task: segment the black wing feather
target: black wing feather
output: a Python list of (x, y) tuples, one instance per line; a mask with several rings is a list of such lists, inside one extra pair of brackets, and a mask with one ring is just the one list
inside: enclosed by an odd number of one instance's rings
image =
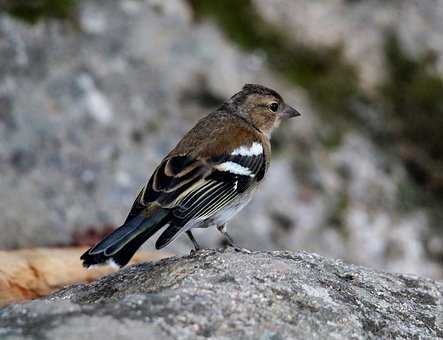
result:
[(195, 160), (188, 156), (176, 156), (164, 160), (159, 166), (151, 177), (145, 188), (140, 200), (145, 204), (156, 202), (163, 206), (167, 207), (169, 205), (181, 194), (192, 186), (201, 179), (205, 172), (209, 170), (203, 163)]
[[(184, 226), (193, 221), (202, 220), (209, 218), (230, 204), (253, 185), (262, 180), (266, 169), (266, 162), (263, 152), (257, 155), (225, 154), (201, 161), (186, 155), (180, 155), (167, 158), (160, 164), (139, 196), (139, 201), (142, 206), (155, 201), (161, 206), (170, 210), (172, 218), (169, 226), (155, 243), (157, 248), (163, 247), (173, 240), (180, 232), (184, 230)], [(248, 170), (246, 174), (240, 174), (218, 166), (226, 162), (232, 162)], [(137, 210), (136, 204), (133, 208)]]
[[(170, 243), (181, 232), (185, 230), (184, 226), (193, 221), (198, 220), (203, 220), (210, 217), (227, 206), (255, 183), (261, 181), (266, 170), (266, 161), (263, 154), (249, 156), (239, 155), (223, 155), (212, 158), (208, 163), (212, 168), (210, 172), (186, 186), (186, 189), (176, 193), (174, 202), (175, 206), (171, 207), (172, 217), (171, 224), (157, 240), (156, 247), (159, 249)], [(226, 162), (233, 162), (249, 170), (249, 175), (218, 170), (216, 166)], [(172, 197), (168, 197), (168, 201), (172, 201)]]

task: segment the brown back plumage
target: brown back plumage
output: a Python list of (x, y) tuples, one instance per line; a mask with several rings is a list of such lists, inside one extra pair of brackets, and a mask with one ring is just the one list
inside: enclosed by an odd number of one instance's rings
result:
[(181, 154), (189, 154), (195, 158), (204, 158), (230, 152), (241, 145), (249, 145), (256, 141), (261, 142), (266, 145), (266, 149), (270, 154), (270, 146), (269, 139), (259, 130), (243, 118), (237, 115), (222, 110), (218, 110), (203, 118), (188, 132), (166, 158)]

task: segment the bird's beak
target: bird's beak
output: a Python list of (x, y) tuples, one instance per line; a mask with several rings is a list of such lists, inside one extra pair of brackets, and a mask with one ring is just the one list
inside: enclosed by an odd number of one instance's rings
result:
[(291, 118), (299, 116), (301, 116), (301, 115), (297, 110), (292, 107), (288, 105), (286, 105), (282, 112), (281, 111), (280, 117), (285, 120)]

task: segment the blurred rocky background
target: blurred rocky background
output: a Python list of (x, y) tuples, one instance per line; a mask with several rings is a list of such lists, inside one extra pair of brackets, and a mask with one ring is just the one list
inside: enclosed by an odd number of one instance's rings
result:
[[(0, 0), (0, 249), (84, 244), (121, 223), (136, 195), (162, 157), (195, 122), (247, 83), (260, 83), (279, 90), (303, 115), (280, 129), (273, 137), (273, 160), (267, 180), (253, 202), (228, 226), (238, 243), (252, 249), (301, 249), (388, 271), (413, 273), (443, 279), (443, 2), (435, 0), (329, 0), (252, 0), (248, 1), (160, 0)], [(222, 239), (215, 230), (196, 232), (196, 236), (206, 248), (222, 246)], [(192, 245), (183, 236), (167, 250), (179, 254), (188, 253)]]

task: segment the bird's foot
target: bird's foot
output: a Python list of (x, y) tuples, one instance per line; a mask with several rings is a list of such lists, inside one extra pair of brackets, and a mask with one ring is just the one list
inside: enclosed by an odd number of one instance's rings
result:
[(186, 233), (191, 241), (192, 241), (194, 247), (195, 248), (191, 250), (190, 255), (193, 255), (201, 249), (198, 243), (195, 239), (190, 229)]
[(237, 246), (233, 246), (233, 247), (235, 251), (245, 253), (250, 254), (253, 252), (245, 248), (241, 248)]
[(197, 248), (199, 249), (193, 249), (190, 251), (190, 255), (192, 256), (196, 254), (197, 252), (201, 251), (201, 248)]

